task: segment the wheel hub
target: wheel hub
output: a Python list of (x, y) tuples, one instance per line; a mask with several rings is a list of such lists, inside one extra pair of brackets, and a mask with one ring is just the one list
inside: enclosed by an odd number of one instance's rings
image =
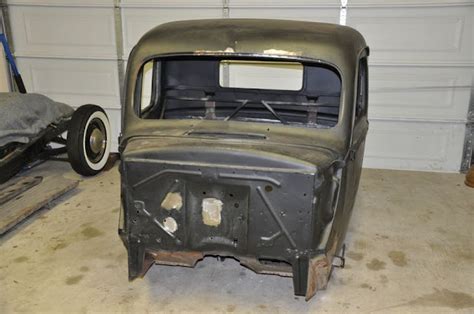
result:
[(104, 150), (106, 144), (105, 137), (103, 133), (100, 129), (96, 128), (92, 131), (92, 132), (90, 136), (89, 143), (91, 151), (95, 154), (97, 154), (103, 150)]

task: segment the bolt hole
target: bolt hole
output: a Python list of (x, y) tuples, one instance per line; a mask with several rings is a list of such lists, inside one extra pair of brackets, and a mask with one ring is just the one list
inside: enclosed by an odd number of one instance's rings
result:
[(204, 195), (208, 194), (204, 191), (201, 193)]
[(234, 194), (230, 193), (229, 196), (229, 197), (233, 198), (231, 197), (234, 197)]
[(305, 193), (302, 195), (305, 197), (308, 195)]
[(272, 186), (268, 185), (265, 186), (265, 191), (268, 192), (272, 192), (273, 188)]
[(239, 208), (239, 203), (235, 203), (234, 206), (235, 208)]

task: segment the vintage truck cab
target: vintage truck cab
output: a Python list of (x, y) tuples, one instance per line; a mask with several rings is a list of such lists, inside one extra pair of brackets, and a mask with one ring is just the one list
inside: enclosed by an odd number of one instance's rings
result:
[(193, 266), (206, 255), (232, 257), (253, 271), (293, 277), (295, 294), (311, 298), (317, 290), (325, 288), (331, 272), (334, 256), (340, 254), (357, 192), (368, 126), (367, 113), (368, 72), (367, 61), (369, 50), (361, 34), (349, 27), (320, 23), (279, 20), (237, 19), (217, 19), (172, 22), (158, 26), (144, 35), (130, 54), (125, 83), (126, 95), (122, 110), (121, 163), (121, 194), (122, 206), (119, 233), (127, 248), (130, 280), (143, 276), (153, 263), (187, 266)]

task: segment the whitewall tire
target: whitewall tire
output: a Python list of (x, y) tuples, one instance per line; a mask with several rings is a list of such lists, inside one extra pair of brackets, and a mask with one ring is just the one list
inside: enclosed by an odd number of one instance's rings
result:
[(78, 173), (85, 176), (91, 176), (100, 172), (105, 166), (110, 155), (111, 141), (111, 128), (106, 114), (101, 107), (94, 105), (86, 105), (79, 107), (74, 113), (69, 124), (67, 139), (67, 149), (69, 161), (73, 169)]

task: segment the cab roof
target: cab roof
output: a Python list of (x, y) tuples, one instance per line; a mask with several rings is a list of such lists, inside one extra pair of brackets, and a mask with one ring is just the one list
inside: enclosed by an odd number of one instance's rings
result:
[[(349, 27), (324, 23), (262, 19), (208, 19), (181, 21), (163, 24), (147, 32), (139, 41), (132, 51), (127, 63), (126, 88), (124, 108), (122, 112), (123, 138), (133, 137), (142, 133), (144, 127), (155, 130), (160, 124), (164, 129), (168, 124), (164, 121), (159, 121), (140, 119), (136, 114), (133, 100), (140, 71), (145, 63), (152, 59), (167, 56), (209, 56), (221, 58), (258, 58), (321, 63), (335, 68), (339, 73), (343, 87), (341, 91), (341, 105), (338, 124), (332, 128), (318, 132), (302, 128), (291, 132), (310, 134), (326, 134), (322, 138), (330, 139), (340, 150), (348, 146), (349, 142), (354, 110), (354, 101), (358, 67), (361, 58), (368, 56), (369, 51), (364, 39), (360, 33)], [(183, 120), (176, 125), (186, 126), (188, 122)], [(251, 127), (258, 129), (256, 125), (246, 124), (245, 129)], [(210, 123), (204, 119), (202, 123)], [(175, 126), (176, 122), (168, 122)], [(290, 133), (291, 127), (285, 131)]]
[(260, 19), (206, 19), (204, 20), (192, 20), (172, 22), (160, 25), (147, 32), (138, 42), (131, 54), (130, 59), (141, 63), (150, 58), (161, 55), (189, 54), (198, 55), (244, 55), (287, 58), (303, 58), (323, 60), (338, 67), (350, 60), (351, 64), (359, 58), (362, 51), (368, 48), (362, 35), (357, 31), (349, 27), (334, 24), (284, 20)]

